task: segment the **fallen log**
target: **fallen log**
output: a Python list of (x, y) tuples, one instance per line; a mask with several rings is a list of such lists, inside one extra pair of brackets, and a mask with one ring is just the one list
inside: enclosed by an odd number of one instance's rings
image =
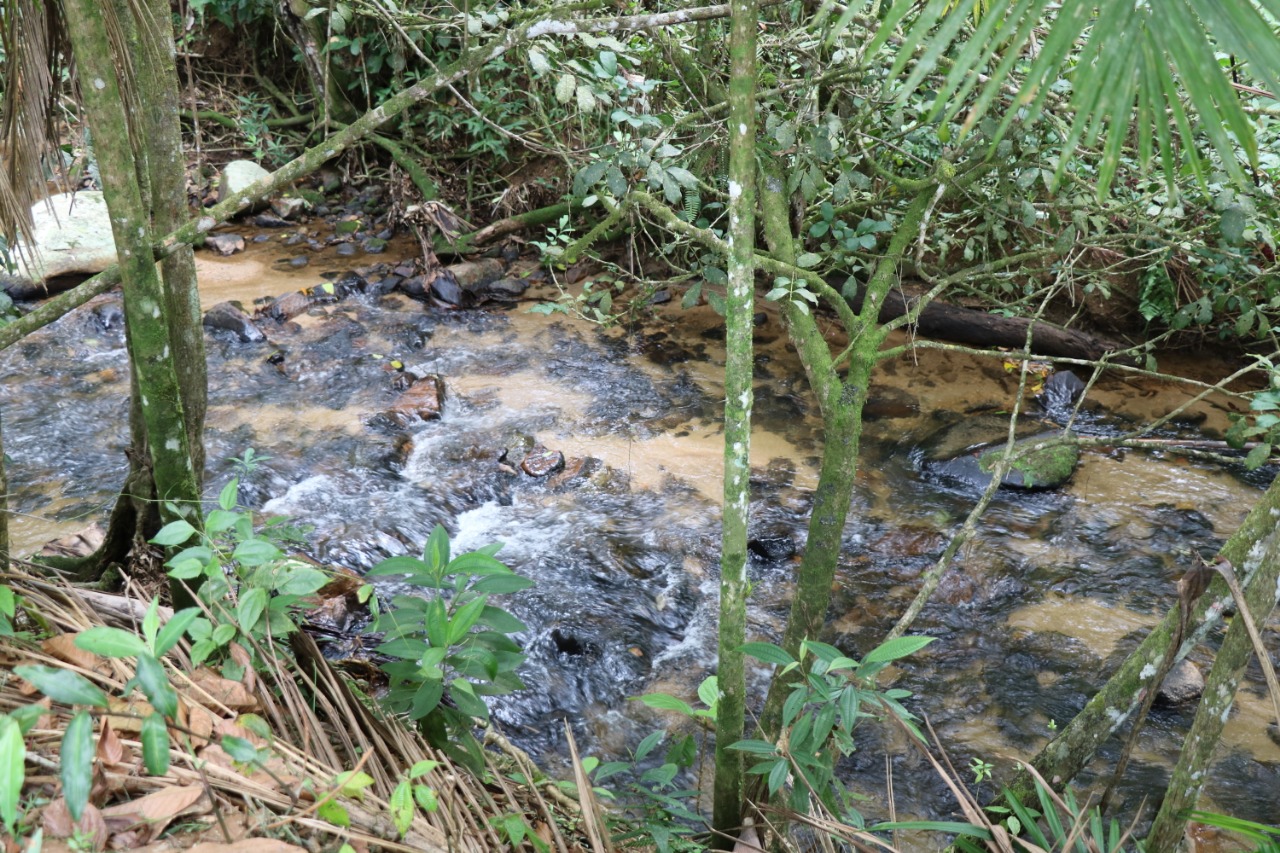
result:
[[(913, 328), (920, 335), (968, 345), (1020, 349), (1026, 344), (1028, 328), (1034, 323), (1031, 339), (1031, 353), (1040, 356), (1097, 360), (1105, 355), (1125, 348), (1124, 344), (1082, 331), (1069, 329), (1041, 320), (1005, 317), (984, 311), (933, 301), (923, 308)], [(899, 318), (916, 305), (916, 298), (905, 293), (902, 288), (895, 288), (887, 294), (878, 319), (883, 323)], [(860, 287), (855, 295), (846, 299), (855, 311), (861, 311), (866, 288)], [(833, 286), (839, 289), (843, 283), (833, 282)]]

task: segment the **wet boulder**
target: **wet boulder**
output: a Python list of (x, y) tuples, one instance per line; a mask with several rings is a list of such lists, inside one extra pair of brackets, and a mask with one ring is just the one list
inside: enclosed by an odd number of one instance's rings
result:
[[(968, 417), (932, 436), (923, 447), (923, 466), (931, 473), (984, 489), (991, 479), (993, 469), (1004, 451), (1008, 425), (1006, 416), (981, 414)], [(1060, 487), (1070, 479), (1079, 461), (1079, 449), (1075, 445), (1053, 443), (1062, 436), (1059, 432), (1044, 430), (1044, 423), (1036, 421), (1020, 421), (1016, 428), (1015, 453), (1022, 452), (1002, 479), (1001, 486), (1029, 490), (1047, 490)]]
[(601, 467), (601, 461), (592, 457), (573, 457), (565, 461), (563, 470), (551, 477), (547, 482), (548, 489), (559, 490), (573, 487), (587, 481), (589, 477)]
[(520, 464), (520, 468), (527, 474), (534, 477), (544, 477), (559, 472), (565, 468), (565, 458), (561, 451), (548, 449), (540, 445), (536, 445), (523, 459)]
[(29, 244), (22, 240), (11, 254), (17, 268), (15, 275), (0, 275), (0, 284), (11, 297), (18, 300), (38, 299), (67, 289), (77, 283), (74, 279), (51, 281), (63, 277), (94, 275), (115, 264), (117, 257), (108, 210), (102, 192), (88, 190), (70, 194), (59, 194), (32, 205), (33, 241)]
[(405, 390), (395, 404), (386, 413), (391, 421), (401, 426), (405, 426), (417, 419), (424, 420), (436, 420), (442, 415), (444, 396), (444, 383), (438, 376), (430, 375), (418, 379)]
[(253, 343), (265, 341), (265, 336), (254, 323), (251, 317), (237, 305), (231, 302), (222, 302), (211, 307), (204, 316), (203, 323), (206, 328), (231, 332), (243, 343)]
[(1160, 686), (1157, 698), (1163, 703), (1169, 705), (1178, 705), (1193, 701), (1202, 695), (1205, 685), (1205, 680), (1199, 669), (1193, 662), (1184, 659), (1173, 666)]
[(501, 278), (483, 287), (483, 294), (486, 298), (501, 302), (513, 302), (518, 300), (530, 286), (528, 280), (515, 278)]
[(296, 316), (305, 312), (312, 304), (312, 298), (301, 292), (295, 292), (284, 295), (276, 299), (263, 311), (266, 315), (280, 323), (284, 323)]
[(796, 546), (791, 536), (781, 531), (769, 531), (763, 534), (748, 539), (748, 549), (751, 554), (769, 562), (778, 562), (791, 559), (797, 552)]
[(1037, 399), (1041, 407), (1049, 417), (1056, 419), (1066, 419), (1084, 393), (1086, 387), (1084, 382), (1069, 370), (1056, 371), (1045, 381), (1043, 389)]

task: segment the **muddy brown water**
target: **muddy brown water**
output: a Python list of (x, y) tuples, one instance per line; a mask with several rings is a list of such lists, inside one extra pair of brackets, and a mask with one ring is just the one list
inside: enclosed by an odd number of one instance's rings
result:
[[(627, 698), (659, 689), (692, 700), (698, 682), (712, 671), (722, 439), (722, 320), (704, 306), (687, 312), (667, 304), (631, 327), (608, 329), (516, 308), (445, 312), (395, 295), (315, 307), (294, 324), (263, 323), (269, 343), (254, 346), (211, 336), (208, 489), (213, 497), (234, 471), (230, 460), (249, 447), (269, 457), (243, 484), (247, 504), (315, 526), (310, 548), (319, 559), (364, 570), (383, 557), (419, 549), (434, 523), (448, 526), (460, 549), (505, 541), (501, 556), (538, 585), (506, 604), (527, 623), (528, 692), (496, 701), (494, 716), (513, 738), (556, 766), (568, 719), (584, 752), (621, 757), (647, 732), (674, 722)], [(1070, 484), (1050, 494), (1002, 493), (915, 627), (939, 640), (895, 673), (896, 684), (916, 693), (908, 707), (929, 717), (958, 768), (979, 757), (1006, 771), (1014, 759), (1031, 755), (1081, 707), (1105, 675), (1174, 601), (1174, 582), (1194, 549), (1209, 553), (1234, 530), (1258, 496), (1264, 478), (1159, 453), (1088, 451)], [(861, 655), (888, 629), (977, 497), (972, 488), (932, 478), (920, 469), (920, 448), (938, 427), (968, 412), (1011, 408), (1018, 377), (996, 362), (925, 349), (883, 366), (872, 392), (857, 494), (845, 535), (827, 638)], [(103, 519), (124, 469), (127, 366), (109, 295), (11, 347), (0, 359), (0, 385), (18, 551)], [(771, 305), (758, 332), (752, 535), (802, 545), (822, 441), (814, 405)], [(1255, 820), (1276, 820), (1280, 749), (1265, 733), (1267, 709), (1256, 670), (1230, 719), (1204, 805)], [(945, 788), (900, 738), (867, 726), (846, 774), (868, 796), (867, 815), (884, 816), (885, 750), (890, 751), (898, 814), (938, 816), (955, 812)], [(380, 258), (318, 259), (301, 271), (280, 264), (285, 251), (269, 242), (231, 259), (199, 258), (203, 302), (270, 298)], [(1096, 407), (1081, 429), (1111, 430), (1163, 416), (1187, 398), (1187, 390), (1144, 377), (1109, 374), (1089, 394)], [(1159, 707), (1142, 739), (1122, 794), (1127, 810), (1160, 793), (1192, 711)], [(396, 400), (392, 359), (442, 375), (448, 394), (443, 419), (400, 430), (378, 416)], [(522, 439), (601, 462), (600, 472), (559, 489), (499, 470), (497, 455)], [(794, 558), (751, 560), (755, 587), (748, 631), (757, 639), (776, 639), (786, 615)], [(1217, 395), (1195, 404), (1169, 434), (1219, 436), (1241, 402)], [(1197, 358), (1162, 358), (1161, 368), (1211, 380), (1228, 367)], [(1082, 781), (1103, 780), (1118, 747), (1110, 744)], [(752, 689), (763, 691), (765, 672), (755, 671)]]

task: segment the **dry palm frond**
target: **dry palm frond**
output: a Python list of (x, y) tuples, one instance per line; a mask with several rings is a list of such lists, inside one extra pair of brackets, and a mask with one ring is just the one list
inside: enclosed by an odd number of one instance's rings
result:
[[(210, 793), (216, 810), (266, 809), (275, 814), (259, 826), (331, 835), (393, 851), (443, 851), (466, 853), (507, 848), (490, 820), (522, 809), (509, 786), (499, 795), (430, 747), (417, 732), (369, 707), (320, 653), (308, 635), (297, 633), (291, 639), (292, 653), (267, 646), (256, 651), (272, 664), (255, 673), (250, 668), (240, 685), (254, 697), (271, 730), (269, 772), (215, 762), (173, 739), (170, 773), (160, 777), (105, 773), (132, 797), (181, 785), (203, 785)], [(135, 631), (148, 607), (145, 601), (76, 590), (61, 583), (15, 573), (0, 576), (0, 581), (19, 593), (52, 633), (74, 634), (103, 623)], [(33, 701), (5, 671), (21, 661), (73, 669), (118, 696), (133, 674), (131, 663), (123, 659), (96, 660), (91, 667), (69, 663), (56, 654), (0, 641), (0, 714)], [(205, 733), (202, 741), (213, 745), (220, 729), (237, 725), (238, 712), (210, 690), (179, 644), (163, 661), (190, 720), (202, 714), (215, 721), (214, 734)], [(431, 813), (416, 809), (411, 827), (402, 835), (392, 826), (389, 800), (411, 766), (426, 759), (437, 763), (433, 770), (413, 780), (434, 790), (440, 807)], [(342, 796), (334, 779), (357, 768), (374, 780), (359, 800)], [(339, 802), (350, 818), (350, 827), (335, 827), (317, 814), (326, 797)], [(530, 812), (533, 821), (551, 826), (561, 853), (581, 848), (561, 837), (546, 803)], [(59, 732), (49, 731), (31, 752), (56, 767)], [(124, 735), (123, 742), (140, 753), (135, 735)], [(162, 623), (172, 614), (162, 607)], [(493, 766), (491, 776), (500, 776), (502, 771)]]
[(30, 240), (32, 204), (46, 195), (45, 164), (58, 157), (55, 112), (56, 86), (62, 58), (68, 56), (58, 4), (31, 0), (13, 0), (0, 9), (0, 43), (5, 57), (0, 129), (3, 147), (3, 166), (0, 170), (0, 230), (9, 246), (14, 247), (19, 236)]

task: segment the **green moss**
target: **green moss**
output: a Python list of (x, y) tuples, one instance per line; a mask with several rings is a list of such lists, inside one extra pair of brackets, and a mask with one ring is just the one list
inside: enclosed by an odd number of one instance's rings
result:
[[(1073, 444), (1058, 444), (1030, 452), (1015, 459), (1009, 472), (1003, 480), (1004, 485), (1029, 489), (1043, 489), (1056, 488), (1064, 483), (1071, 477), (1079, 460), (1079, 449)], [(988, 474), (992, 471), (1003, 452), (1003, 447), (984, 453), (979, 460), (979, 467)], [(1024, 445), (1040, 438), (1018, 443)]]

